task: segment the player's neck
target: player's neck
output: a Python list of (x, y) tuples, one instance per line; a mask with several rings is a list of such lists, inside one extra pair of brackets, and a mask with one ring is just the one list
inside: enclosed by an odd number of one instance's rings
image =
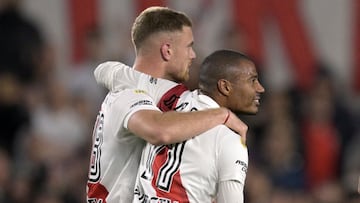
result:
[(135, 60), (133, 67), (136, 70), (141, 72), (152, 76), (158, 78), (164, 78), (165, 75), (162, 66), (162, 64), (154, 60), (155, 59), (141, 57), (137, 57)]

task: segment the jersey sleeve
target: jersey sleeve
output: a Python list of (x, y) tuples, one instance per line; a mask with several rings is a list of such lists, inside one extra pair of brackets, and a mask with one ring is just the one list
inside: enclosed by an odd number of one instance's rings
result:
[(242, 144), (240, 135), (235, 133), (226, 127), (224, 126), (223, 130), (220, 136), (220, 140), (218, 144), (219, 146), (219, 151), (217, 163), (218, 163), (219, 182), (228, 181), (236, 181), (244, 185), (245, 183), (246, 175), (248, 167), (248, 151), (246, 146)]
[(219, 183), (218, 192), (216, 199), (216, 203), (243, 203), (244, 201), (244, 196), (243, 192), (239, 192), (239, 191), (243, 191), (244, 187), (245, 186), (241, 183), (237, 181), (234, 181), (231, 180), (227, 181), (223, 181)]
[(112, 61), (108, 61), (101, 64), (95, 69), (94, 74), (97, 83), (102, 85), (111, 91), (120, 91), (118, 90), (137, 88), (146, 91), (149, 96), (154, 99), (155, 103), (158, 103), (163, 95), (172, 88), (178, 84), (174, 82), (167, 80), (153, 77), (135, 70), (129, 66), (126, 65), (120, 62)]
[(153, 110), (160, 111), (160, 110), (156, 105), (153, 100), (144, 90), (134, 89), (127, 89), (119, 92), (111, 93), (112, 94), (119, 94), (117, 97), (116, 101), (112, 104), (110, 105), (114, 106), (111, 113), (112, 113), (114, 120), (122, 120), (120, 119), (115, 119), (118, 117), (123, 116), (122, 118), (124, 122), (123, 123), (123, 127), (127, 129), (128, 127), (128, 122), (131, 116), (135, 113), (140, 110)]
[(97, 83), (102, 85), (111, 91), (129, 88), (136, 88), (137, 84), (138, 79), (139, 80), (141, 73), (136, 71), (132, 70), (132, 68), (120, 62), (112, 61), (108, 61), (98, 65), (94, 71), (94, 76)]

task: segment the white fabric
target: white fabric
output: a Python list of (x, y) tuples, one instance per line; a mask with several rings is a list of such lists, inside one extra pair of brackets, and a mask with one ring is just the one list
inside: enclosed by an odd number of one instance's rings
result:
[(146, 91), (154, 99), (156, 105), (162, 96), (164, 94), (170, 89), (178, 84), (174, 82), (167, 80), (154, 78), (148, 75), (135, 70), (129, 66), (126, 65), (120, 62), (112, 61), (108, 61), (101, 64), (95, 69), (94, 74), (97, 83), (102, 85), (111, 91), (117, 91), (122, 90), (128, 88), (137, 88)]
[[(130, 67), (122, 63), (114, 61), (108, 61), (98, 65), (96, 69), (94, 71), (94, 75), (96, 80), (98, 84), (100, 84), (104, 86), (108, 89), (110, 90), (114, 90), (114, 83), (118, 84), (118, 89), (132, 88), (136, 87), (138, 79), (135, 77), (140, 77), (140, 72), (137, 72), (129, 69)], [(118, 74), (119, 70), (122, 70), (121, 74)]]
[(230, 180), (228, 181), (223, 181), (219, 183), (219, 188), (216, 200), (216, 203), (242, 203), (244, 200), (243, 194), (238, 192), (238, 191), (242, 191), (244, 187), (244, 184), (237, 181)]
[[(220, 125), (212, 129), (183, 143), (178, 144), (168, 148), (166, 154), (162, 146), (154, 146), (148, 143), (143, 152), (139, 169), (135, 191), (134, 203), (145, 202), (151, 202), (150, 199), (166, 202), (169, 199), (174, 202), (180, 202), (184, 201), (195, 202), (210, 202), (217, 194), (217, 183), (225, 181), (237, 181), (244, 186), (248, 162), (248, 155), (247, 148), (241, 142), (240, 136), (221, 124)], [(180, 110), (185, 111), (206, 109), (220, 107), (210, 98), (201, 94), (197, 91), (191, 92), (187, 91), (181, 95), (180, 99), (177, 104)], [(222, 190), (222, 195), (229, 197), (236, 193), (243, 196), (243, 187), (233, 187), (233, 190)], [(162, 162), (155, 160), (162, 155)], [(169, 190), (163, 189), (167, 186), (171, 187)], [(161, 155), (155, 156), (156, 153), (160, 153)], [(177, 162), (179, 166), (177, 170), (176, 166)], [(158, 185), (156, 189), (153, 184)], [(151, 167), (157, 167), (157, 169)]]
[[(218, 184), (230, 181), (235, 181), (244, 186), (248, 162), (248, 155), (247, 148), (241, 142), (240, 136), (221, 124), (220, 125), (190, 140), (185, 143), (175, 144), (170, 147), (147, 144), (143, 151), (136, 185), (134, 202), (148, 202), (157, 200), (165, 202), (170, 199), (174, 201), (205, 202), (209, 202), (216, 197), (217, 193)], [(95, 77), (100, 84), (106, 84), (112, 91), (117, 92), (118, 90), (136, 85), (136, 87), (145, 91), (158, 103), (162, 95), (177, 84), (167, 80), (159, 79), (155, 79), (145, 74), (135, 71), (131, 68), (120, 63), (116, 63), (103, 66), (98, 66), (102, 69), (95, 70)], [(177, 111), (186, 111), (201, 110), (211, 108), (218, 108), (219, 106), (214, 100), (207, 96), (200, 94), (199, 91), (186, 91), (181, 96), (177, 104)], [(161, 163), (158, 165), (166, 167), (156, 177), (164, 177), (164, 179), (159, 178), (157, 184), (164, 189), (156, 191), (153, 187), (152, 181), (156, 182), (154, 171), (150, 170), (150, 166), (155, 159), (154, 153), (157, 149), (158, 152), (168, 151), (162, 156), (168, 156), (168, 165)], [(221, 188), (221, 194), (229, 200), (234, 194), (243, 195), (243, 187), (230, 187), (226, 188)], [(173, 183), (170, 188), (177, 190), (169, 193), (163, 191), (169, 182)], [(180, 164), (177, 169), (176, 163)], [(174, 198), (174, 194), (179, 196)]]
[[(103, 190), (99, 189), (95, 196), (88, 193), (88, 200), (91, 202), (98, 202), (99, 194), (106, 196), (106, 193), (109, 193), (106, 199), (106, 203), (131, 202), (133, 197), (133, 191), (136, 174), (134, 171), (137, 171), (142, 150), (146, 142), (129, 132), (126, 128), (128, 120), (132, 114), (139, 110), (145, 109), (160, 110), (154, 104), (153, 100), (146, 94), (142, 91), (131, 89), (120, 91), (110, 93), (106, 97), (103, 103), (94, 129), (93, 140), (94, 144), (91, 155), (92, 155), (90, 163), (88, 184), (93, 185), (92, 187), (103, 187)], [(88, 192), (92, 191), (92, 188), (87, 187)]]
[[(123, 202), (128, 203), (132, 201), (133, 197), (134, 184), (140, 160), (142, 150), (145, 144), (144, 141), (127, 130), (127, 123), (132, 114), (139, 110), (148, 109), (159, 110), (156, 105), (162, 95), (178, 83), (166, 81), (158, 82), (158, 80), (148, 75), (141, 73), (122, 63), (112, 61), (108, 61), (99, 65), (94, 71), (94, 75), (97, 83), (102, 85), (111, 90), (103, 102), (100, 115), (103, 115), (103, 119), (99, 119), (95, 128), (94, 139), (98, 138), (99, 146), (93, 148), (89, 176), (89, 183), (103, 186), (109, 194), (106, 200), (108, 203), (117, 202)], [(153, 101), (149, 94), (158, 99)], [(89, 201), (96, 201), (97, 199), (88, 198)], [(100, 162), (100, 166), (95, 164)]]

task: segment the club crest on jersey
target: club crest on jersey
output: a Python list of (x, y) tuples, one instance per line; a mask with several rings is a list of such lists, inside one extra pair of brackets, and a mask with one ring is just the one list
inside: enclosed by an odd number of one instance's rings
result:
[(143, 90), (142, 90), (137, 89), (133, 91), (138, 94), (143, 94), (147, 92)]

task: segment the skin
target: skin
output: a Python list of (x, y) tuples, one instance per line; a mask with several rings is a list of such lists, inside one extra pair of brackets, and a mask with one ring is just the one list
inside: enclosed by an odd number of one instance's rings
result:
[(257, 113), (260, 105), (260, 95), (265, 92), (264, 88), (261, 84), (258, 79), (258, 75), (255, 64), (251, 61), (243, 59), (242, 58), (236, 66), (228, 68), (227, 76), (223, 78), (216, 81), (216, 90), (206, 91), (202, 88), (200, 88), (203, 93), (213, 98), (220, 106), (225, 107), (238, 114), (248, 114), (253, 115)]
[(256, 70), (255, 65), (253, 62), (247, 60), (243, 60), (238, 65), (242, 68), (237, 68), (235, 72), (236, 78), (234, 81), (229, 81), (226, 83), (228, 91), (224, 91), (227, 96), (227, 107), (235, 112), (243, 114), (257, 114), (260, 103), (260, 95), (265, 92), (264, 88), (261, 84), (258, 79), (258, 74)]
[[(129, 120), (128, 127), (130, 131), (139, 136), (148, 142), (155, 145), (176, 143), (190, 138), (220, 124), (224, 124), (242, 136), (244, 140), (248, 129), (247, 125), (237, 118), (235, 114), (223, 108), (211, 109), (203, 111), (183, 113), (171, 112), (164, 113), (156, 111), (146, 110), (141, 110), (133, 114)], [(137, 55), (133, 66), (135, 70), (148, 74), (154, 77), (166, 79), (177, 82), (183, 82), (189, 79), (189, 69), (193, 60), (195, 59), (196, 55), (193, 49), (194, 40), (193, 35), (192, 28), (184, 25), (182, 31), (168, 32), (161, 32), (153, 34), (145, 40), (140, 48), (136, 51)], [(225, 124), (226, 117), (228, 118)]]
[[(189, 70), (192, 62), (196, 57), (195, 51), (193, 50), (193, 46), (194, 42), (193, 33), (191, 27), (184, 26), (182, 31), (173, 32), (169, 33), (158, 33), (154, 34), (147, 39), (144, 44), (141, 48), (137, 50), (137, 57), (134, 64), (134, 69), (158, 78), (162, 78), (181, 83), (189, 79)], [(159, 49), (159, 52), (155, 51), (155, 50)], [(160, 58), (163, 60), (158, 60)]]
[(189, 78), (189, 70), (193, 60), (195, 59), (196, 55), (193, 49), (193, 43), (194, 45), (192, 29), (188, 27), (184, 27), (183, 32), (179, 33), (174, 33), (172, 43), (169, 43), (169, 49), (168, 51), (172, 52), (172, 56), (169, 60), (169, 72), (165, 75), (165, 79), (167, 79), (181, 83), (187, 81)]

